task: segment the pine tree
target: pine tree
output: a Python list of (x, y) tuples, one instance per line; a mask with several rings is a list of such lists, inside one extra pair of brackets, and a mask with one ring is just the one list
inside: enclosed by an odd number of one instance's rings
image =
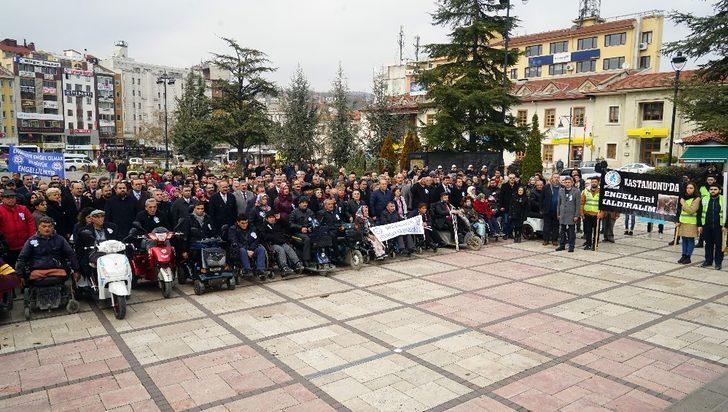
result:
[(318, 109), (308, 82), (300, 65), (291, 80), (289, 88), (284, 92), (282, 102), (284, 119), (280, 127), (276, 145), (282, 158), (291, 162), (310, 162), (314, 157), (316, 146), (316, 137), (319, 124), (319, 116)]
[(539, 129), (538, 114), (534, 114), (532, 118), (531, 128), (528, 139), (524, 158), (521, 167), (522, 176), (525, 181), (537, 172), (543, 172), (543, 167), (541, 153), (542, 135)]
[(332, 108), (334, 112), (328, 124), (328, 136), (330, 152), (330, 159), (337, 167), (346, 164), (350, 153), (356, 148), (356, 137), (354, 125), (352, 124), (351, 111), (348, 98), (348, 89), (343, 69), (340, 64), (336, 76), (332, 86)]
[(191, 71), (186, 79), (182, 95), (176, 99), (177, 103), (175, 114), (177, 121), (171, 132), (171, 140), (176, 149), (190, 159), (197, 160), (207, 157), (211, 152), (215, 144), (214, 135), (209, 132), (209, 124), (211, 109), (209, 98), (205, 94), (205, 84), (203, 78)]
[[(276, 69), (269, 66), (270, 62), (264, 52), (253, 49), (242, 47), (234, 39), (222, 38), (232, 50), (232, 54), (222, 54), (212, 53), (214, 57), (213, 63), (221, 69), (230, 73), (231, 81), (217, 81), (214, 86), (220, 90), (220, 96), (212, 100), (213, 110), (210, 123), (211, 128), (220, 140), (229, 144), (238, 150), (239, 155), (242, 159), (248, 149), (254, 145), (266, 143), (271, 132), (273, 123), (269, 118), (263, 96), (277, 96), (277, 90), (274, 84), (263, 77)], [(242, 168), (242, 162), (238, 162), (238, 167)]]
[(400, 170), (409, 170), (409, 154), (420, 151), (421, 147), (419, 139), (414, 132), (411, 131), (406, 134), (400, 155), (399, 160), (399, 166)]
[(388, 135), (384, 139), (380, 148), (379, 157), (381, 161), (380, 164), (380, 172), (388, 171), (392, 175), (397, 167), (397, 162), (398, 158), (394, 148), (392, 139)]
[[(513, 149), (524, 140), (524, 134), (515, 124), (511, 115), (504, 121), (502, 112), (508, 113), (508, 108), (517, 102), (517, 98), (510, 94), (510, 82), (503, 83), (504, 50), (493, 47), (493, 43), (500, 40), (515, 24), (515, 19), (498, 16), (498, 12), (505, 10), (507, 3), (500, 0), (441, 0), (433, 18), (433, 24), (453, 28), (449, 35), (449, 43), (427, 45), (426, 49), (432, 58), (445, 58), (446, 62), (432, 69), (422, 70), (418, 73), (418, 80), (428, 89), (428, 95), (437, 110), (433, 124), (425, 127), (424, 134), (428, 147), (444, 150), (484, 150), (496, 152)], [(509, 61), (515, 63), (518, 55), (517, 51), (509, 50)]]
[(395, 113), (391, 110), (389, 97), (387, 89), (386, 77), (382, 74), (374, 76), (373, 83), (373, 101), (368, 109), (367, 118), (368, 126), (372, 133), (367, 146), (370, 153), (379, 153), (382, 142), (388, 136), (398, 140), (404, 133), (407, 128), (406, 119), (402, 116)]

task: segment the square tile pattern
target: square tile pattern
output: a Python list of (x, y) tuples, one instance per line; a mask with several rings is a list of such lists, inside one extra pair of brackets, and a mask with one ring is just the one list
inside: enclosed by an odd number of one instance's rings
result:
[(197, 297), (189, 285), (181, 285), (171, 299), (163, 299), (155, 288), (141, 288), (134, 294), (125, 320), (116, 320), (109, 309), (94, 310), (86, 303), (78, 314), (42, 313), (28, 323), (14, 313), (0, 321), (0, 410), (104, 410), (155, 411), (168, 406), (175, 410), (327, 411), (336, 409), (418, 411), (430, 409), (463, 411), (556, 410), (662, 410), (702, 387), (723, 388), (717, 379), (728, 372), (728, 276), (723, 272), (675, 264), (677, 249), (667, 247), (662, 239), (645, 236), (618, 237), (616, 244), (603, 244), (598, 252), (577, 250), (572, 254), (557, 252), (536, 242), (493, 242), (476, 251), (425, 253), (418, 257), (367, 265), (359, 271), (343, 269), (328, 276), (304, 276), (258, 284), (246, 282), (233, 291), (213, 291)]

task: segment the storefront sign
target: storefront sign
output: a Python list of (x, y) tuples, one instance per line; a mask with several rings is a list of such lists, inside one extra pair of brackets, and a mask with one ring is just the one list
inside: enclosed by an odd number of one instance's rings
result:
[(669, 128), (643, 128), (627, 129), (627, 137), (646, 138), (664, 138), (668, 137), (669, 133)]
[(80, 90), (64, 90), (64, 94), (67, 96), (90, 97), (93, 97), (93, 92)]
[(17, 74), (21, 77), (26, 77), (33, 78), (35, 77), (35, 73), (36, 72), (19, 70)]
[(44, 81), (45, 80), (55, 80), (55, 77), (57, 77), (53, 74), (43, 74)]
[(662, 176), (639, 173), (624, 172), (616, 170), (609, 170), (604, 174), (600, 184), (600, 193), (599, 206), (600, 210), (625, 214), (631, 214), (648, 218), (676, 222), (678, 218), (678, 209), (681, 190), (680, 177), (676, 176)]
[(15, 57), (15, 61), (18, 63), (31, 65), (36, 66), (50, 67), (57, 68), (61, 66), (59, 62), (55, 62), (39, 60), (20, 57)]
[(58, 102), (54, 101), (43, 101), (43, 108), (56, 109), (60, 108), (59, 107)]
[(70, 129), (69, 132), (70, 134), (75, 135), (88, 135), (92, 133), (92, 130), (90, 129)]
[(54, 87), (43, 87), (42, 90), (43, 94), (54, 95), (58, 94), (57, 93), (57, 89)]
[(564, 53), (557, 53), (553, 54), (553, 63), (567, 63), (571, 61), (571, 53), (567, 52), (562, 52)]
[(59, 114), (32, 113), (30, 112), (17, 112), (16, 115), (17, 119), (30, 120), (51, 120), (62, 121), (64, 120), (63, 115)]
[(18, 127), (18, 131), (24, 133), (39, 133), (58, 134), (62, 134), (66, 130), (61, 127), (42, 128), (40, 127)]
[(64, 73), (70, 75), (76, 75), (80, 76), (89, 77), (93, 76), (93, 72), (87, 70), (71, 69), (64, 69)]
[(33, 86), (21, 85), (20, 88), (21, 92), (35, 93), (35, 87)]
[(63, 153), (31, 152), (18, 149), (13, 145), (9, 145), (8, 168), (11, 172), (24, 174), (25, 173), (36, 175), (49, 176), (57, 175), (64, 178), (64, 158)]

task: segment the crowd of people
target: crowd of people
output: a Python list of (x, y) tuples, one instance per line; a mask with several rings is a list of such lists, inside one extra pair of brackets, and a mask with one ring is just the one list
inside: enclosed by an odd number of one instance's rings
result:
[[(583, 179), (577, 168), (568, 176), (551, 175), (547, 180), (541, 173), (522, 178), (515, 173), (502, 174), (500, 170), (476, 169), (471, 165), (461, 170), (454, 164), (448, 171), (441, 166), (431, 169), (414, 169), (392, 175), (373, 172), (359, 176), (342, 169), (330, 176), (323, 167), (310, 165), (300, 168), (289, 165), (249, 165), (237, 175), (215, 175), (201, 162), (189, 170), (166, 171), (160, 175), (152, 168), (143, 171), (109, 170), (109, 175), (98, 177), (85, 175), (78, 181), (15, 174), (1, 177), (0, 233), (4, 236), (5, 261), (12, 266), (30, 264), (40, 251), (60, 257), (68, 255), (69, 245), (83, 229), (93, 233), (96, 241), (111, 239), (124, 240), (135, 226), (149, 232), (158, 227), (185, 233), (177, 251), (184, 258), (188, 256), (188, 245), (196, 239), (219, 235), (224, 227), (230, 227), (228, 241), (238, 251), (245, 271), (259, 273), (265, 270), (264, 245), (275, 250), (278, 265), (285, 275), (306, 265), (311, 258), (311, 231), (315, 224), (335, 230), (345, 224), (352, 224), (371, 242), (377, 257), (384, 254), (383, 245), (367, 230), (373, 226), (393, 223), (421, 214), (425, 228), (425, 245), (435, 248), (445, 245), (438, 232), (453, 232), (458, 214), (466, 217), (471, 230), (482, 238), (509, 238), (521, 243), (523, 222), (530, 217), (543, 219), (542, 245), (573, 252), (578, 234), (582, 233), (584, 250), (593, 250), (599, 235), (607, 242), (614, 242), (614, 224), (618, 214), (599, 210), (599, 178)], [(710, 176), (704, 185), (687, 184), (681, 201), (680, 230), (684, 253), (679, 263), (689, 263), (697, 237), (704, 239), (707, 254), (703, 265), (720, 269), (722, 262), (722, 200), (715, 176)], [(394, 240), (397, 253), (410, 254), (415, 250), (411, 236), (400, 236)], [(72, 269), (78, 270), (81, 255), (72, 259)]]

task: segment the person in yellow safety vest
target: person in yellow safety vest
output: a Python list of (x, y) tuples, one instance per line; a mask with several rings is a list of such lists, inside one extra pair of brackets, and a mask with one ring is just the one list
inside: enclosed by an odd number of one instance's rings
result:
[(599, 197), (600, 193), (599, 188), (599, 177), (593, 177), (590, 181), (589, 186), (582, 191), (581, 198), (581, 216), (583, 217), (585, 242), (583, 246), (585, 250), (592, 250), (599, 234), (599, 230), (597, 226), (597, 219), (599, 212)]
[[(717, 180), (716, 176), (709, 174), (706, 178), (706, 184), (699, 189), (700, 193), (700, 197), (703, 199), (708, 199), (710, 196), (708, 188), (711, 186), (709, 185), (717, 184)], [(704, 238), (701, 232), (699, 236), (698, 241), (696, 247), (700, 248), (704, 248)]]
[(705, 243), (705, 259), (700, 267), (708, 267), (714, 264), (716, 270), (721, 270), (722, 266), (723, 256), (722, 243), (724, 228), (722, 223), (724, 214), (723, 207), (723, 197), (720, 193), (720, 188), (715, 184), (711, 184), (708, 189), (710, 196), (707, 198), (701, 198), (701, 212), (698, 216), (700, 220), (698, 221), (699, 231), (703, 236)]
[(702, 200), (693, 183), (688, 183), (685, 187), (685, 192), (680, 200), (681, 210), (677, 227), (678, 233), (682, 240), (682, 255), (680, 259), (677, 263), (683, 264), (687, 264), (691, 263), (691, 258), (695, 245), (695, 238), (698, 237), (698, 212), (700, 208)]

